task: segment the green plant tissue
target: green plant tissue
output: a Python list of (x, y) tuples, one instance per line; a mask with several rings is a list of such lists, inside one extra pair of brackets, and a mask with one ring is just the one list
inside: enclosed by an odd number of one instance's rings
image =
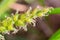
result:
[(52, 35), (52, 37), (48, 40), (60, 40), (60, 28), (56, 33)]

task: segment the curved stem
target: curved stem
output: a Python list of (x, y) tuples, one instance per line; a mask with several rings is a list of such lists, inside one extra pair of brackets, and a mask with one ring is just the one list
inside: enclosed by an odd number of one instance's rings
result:
[(55, 9), (51, 10), (52, 11), (48, 13), (50, 14), (60, 14), (60, 8), (53, 8)]

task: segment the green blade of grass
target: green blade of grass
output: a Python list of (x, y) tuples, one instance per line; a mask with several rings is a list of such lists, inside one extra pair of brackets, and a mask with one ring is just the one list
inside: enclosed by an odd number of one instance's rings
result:
[(60, 40), (60, 28), (56, 33), (52, 35), (52, 37), (48, 40)]

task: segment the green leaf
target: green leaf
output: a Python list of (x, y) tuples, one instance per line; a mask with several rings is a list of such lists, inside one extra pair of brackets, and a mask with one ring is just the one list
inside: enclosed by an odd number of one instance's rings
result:
[(48, 40), (60, 40), (60, 28), (56, 33), (52, 35), (52, 37)]

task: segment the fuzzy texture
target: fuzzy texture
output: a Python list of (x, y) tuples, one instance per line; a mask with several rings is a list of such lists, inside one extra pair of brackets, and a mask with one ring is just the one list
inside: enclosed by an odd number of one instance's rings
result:
[(39, 10), (39, 8), (37, 8), (32, 11), (31, 6), (30, 9), (26, 12), (22, 14), (18, 14), (18, 11), (10, 17), (5, 17), (7, 18), (1, 21), (0, 20), (0, 24), (3, 24), (1, 25), (0, 26), (0, 32), (3, 32), (4, 33), (8, 31), (15, 30), (16, 32), (16, 29), (14, 27), (15, 24), (15, 27), (20, 27), (21, 28), (22, 27), (26, 32), (27, 30), (27, 23), (30, 23), (31, 24), (32, 22), (35, 27), (35, 20), (34, 19), (38, 17), (42, 17), (46, 15), (51, 8), (46, 8)]

